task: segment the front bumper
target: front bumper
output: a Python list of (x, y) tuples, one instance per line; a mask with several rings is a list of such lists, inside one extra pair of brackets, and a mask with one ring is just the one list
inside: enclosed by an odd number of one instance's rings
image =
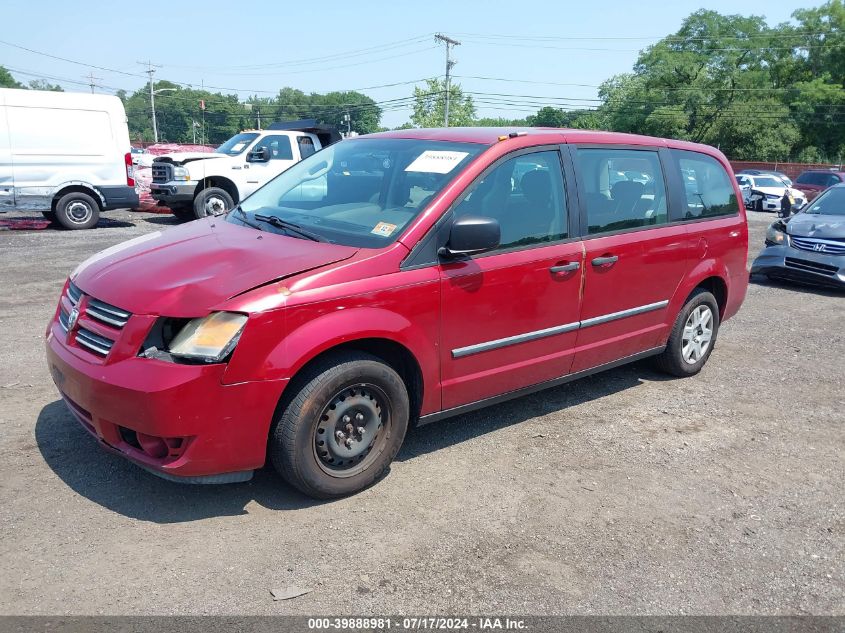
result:
[(220, 483), (245, 480), (265, 462), (268, 433), (275, 409), (286, 381), (262, 381), (223, 385), (224, 364), (183, 365), (136, 357), (100, 364), (88, 361), (64, 344), (65, 332), (53, 321), (48, 332), (46, 346), (48, 367), (59, 392), (73, 415), (103, 448), (127, 458), (144, 468), (167, 479), (195, 483)]
[(763, 274), (770, 277), (811, 284), (839, 288), (845, 288), (845, 257), (840, 255), (829, 255), (798, 249), (790, 245), (777, 245), (766, 247), (753, 262), (751, 269), (751, 274)]
[(150, 193), (152, 198), (167, 205), (178, 203), (192, 203), (196, 189), (197, 183), (190, 181), (171, 181), (164, 183), (150, 183)]

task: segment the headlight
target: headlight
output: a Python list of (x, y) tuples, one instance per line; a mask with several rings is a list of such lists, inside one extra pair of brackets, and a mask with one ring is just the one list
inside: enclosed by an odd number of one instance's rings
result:
[(169, 351), (173, 356), (202, 360), (208, 362), (220, 362), (233, 350), (238, 341), (247, 319), (246, 315), (227, 312), (216, 312), (202, 318), (194, 319), (187, 323), (172, 340), (169, 346)]
[(190, 181), (190, 173), (187, 168), (183, 167), (175, 166), (173, 172), (173, 176), (174, 180), (181, 181)]
[(767, 245), (777, 245), (788, 244), (788, 239), (787, 235), (784, 231), (780, 230), (774, 226), (771, 226), (767, 229), (765, 241)]

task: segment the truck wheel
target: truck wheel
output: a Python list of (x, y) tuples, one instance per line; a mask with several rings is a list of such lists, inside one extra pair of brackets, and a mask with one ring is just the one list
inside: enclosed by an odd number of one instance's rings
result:
[(211, 187), (202, 190), (194, 199), (194, 214), (196, 218), (219, 215), (228, 211), (234, 207), (234, 203), (232, 197), (223, 189), (216, 187)]
[(330, 356), (315, 365), (289, 388), (295, 389), (287, 405), (277, 416), (269, 440), (269, 457), (275, 468), (287, 482), (309, 496), (317, 498), (332, 498), (351, 494), (366, 488), (384, 473), (400, 448), (407, 429), (409, 417), (409, 401), (406, 387), (398, 373), (375, 356), (358, 352), (350, 352)]
[(42, 210), (42, 213), (45, 219), (50, 220), (51, 224), (55, 224), (57, 223), (56, 212), (53, 210), (48, 211)]
[(79, 192), (71, 192), (61, 197), (56, 205), (56, 221), (65, 228), (73, 230), (93, 228), (99, 220), (99, 207), (93, 198), (87, 194)]
[(658, 369), (674, 376), (683, 377), (695, 375), (701, 370), (714, 348), (719, 326), (719, 311), (717, 302), (711, 293), (699, 288), (693, 294), (684, 306), (677, 317), (664, 352), (655, 358), (655, 364)]

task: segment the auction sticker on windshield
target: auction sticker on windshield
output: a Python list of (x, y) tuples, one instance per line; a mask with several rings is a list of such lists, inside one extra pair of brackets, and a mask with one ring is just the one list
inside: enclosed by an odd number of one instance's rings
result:
[(405, 168), (405, 172), (417, 172), (447, 174), (453, 170), (468, 154), (467, 152), (447, 151), (437, 151), (429, 150), (424, 152)]
[(390, 236), (396, 229), (397, 225), (384, 222), (379, 222), (373, 229), (370, 233), (386, 237)]

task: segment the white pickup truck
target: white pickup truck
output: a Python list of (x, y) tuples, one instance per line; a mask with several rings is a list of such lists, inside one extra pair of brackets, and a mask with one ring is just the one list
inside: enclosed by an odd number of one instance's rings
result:
[(211, 153), (190, 152), (166, 154), (155, 158), (152, 164), (151, 196), (161, 205), (169, 207), (179, 219), (188, 220), (223, 213), (233, 208), (254, 191), (299, 161), (341, 138), (336, 129), (318, 125), (313, 120), (274, 123), (265, 130), (244, 131), (234, 136)]

